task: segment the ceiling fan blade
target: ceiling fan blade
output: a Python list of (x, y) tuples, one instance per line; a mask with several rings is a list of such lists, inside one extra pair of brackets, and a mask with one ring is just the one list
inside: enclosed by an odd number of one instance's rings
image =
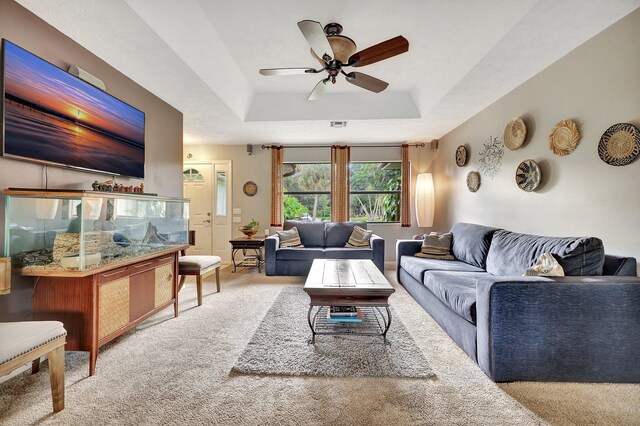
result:
[(346, 80), (352, 84), (373, 92), (378, 93), (384, 90), (388, 87), (388, 83), (386, 82), (366, 74), (358, 72), (352, 72), (346, 75)]
[(308, 20), (303, 20), (297, 24), (312, 49), (317, 56), (327, 62), (333, 59), (333, 51), (325, 34), (322, 26), (319, 22)]
[(260, 69), (259, 73), (266, 76), (281, 75), (298, 75), (310, 73), (314, 73), (316, 69), (310, 68), (274, 68), (270, 69)]
[(322, 96), (326, 91), (326, 86), (330, 78), (326, 78), (317, 83), (315, 87), (311, 93), (310, 94), (307, 100), (310, 101), (316, 100)]
[(349, 63), (356, 67), (364, 66), (407, 52), (409, 47), (409, 42), (402, 36), (398, 36), (370, 47), (354, 54), (349, 59)]

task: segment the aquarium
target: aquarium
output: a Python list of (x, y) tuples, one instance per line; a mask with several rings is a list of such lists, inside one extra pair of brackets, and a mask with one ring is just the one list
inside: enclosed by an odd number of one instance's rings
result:
[(81, 271), (123, 261), (130, 260), (188, 244), (189, 201), (185, 199), (131, 194), (84, 191), (49, 191), (5, 190), (5, 255), (11, 257), (12, 268), (20, 268), (27, 273), (31, 270), (58, 271), (62, 270)]

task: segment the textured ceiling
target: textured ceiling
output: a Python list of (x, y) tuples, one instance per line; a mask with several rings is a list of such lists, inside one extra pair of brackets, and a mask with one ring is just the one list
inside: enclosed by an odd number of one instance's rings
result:
[[(17, 0), (22, 5), (184, 113), (185, 143), (239, 144), (256, 143), (379, 142), (428, 140), (442, 136), (570, 51), (640, 6), (640, 0), (490, 0), (468, 1), (426, 0), (354, 0), (343, 2), (194, 0)], [(265, 77), (258, 74), (260, 68), (317, 66), (296, 23), (302, 19), (341, 23), (345, 32), (362, 49), (400, 34), (410, 41), (410, 52), (357, 70), (390, 82), (389, 88), (381, 94), (370, 93), (340, 80), (330, 87), (324, 99), (309, 103), (305, 99), (319, 79), (319, 75)], [(328, 120), (349, 120), (347, 128), (330, 129)]]

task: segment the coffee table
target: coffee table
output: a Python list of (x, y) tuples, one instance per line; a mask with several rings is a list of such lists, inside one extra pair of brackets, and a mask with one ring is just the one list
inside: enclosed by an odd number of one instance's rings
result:
[[(304, 286), (304, 291), (310, 296), (310, 304), (307, 317), (312, 336), (309, 343), (314, 344), (318, 335), (358, 335), (381, 336), (385, 344), (389, 344), (386, 337), (392, 318), (388, 302), (389, 296), (395, 292), (392, 286), (371, 260), (350, 260), (316, 259), (313, 263)], [(362, 311), (362, 322), (333, 322), (327, 319), (327, 311), (332, 306), (355, 306)]]

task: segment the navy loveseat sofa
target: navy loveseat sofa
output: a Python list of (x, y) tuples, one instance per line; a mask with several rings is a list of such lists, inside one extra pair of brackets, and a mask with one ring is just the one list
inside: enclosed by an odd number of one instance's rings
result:
[[(636, 258), (605, 255), (601, 240), (594, 238), (554, 238), (515, 233), (506, 230), (459, 222), (452, 227), (452, 253), (457, 260), (452, 261), (429, 259), (413, 256), (420, 251), (422, 240), (400, 240), (397, 244), (397, 279), (411, 295), (482, 369), (495, 382), (522, 381), (640, 382), (640, 280), (637, 276)], [(565, 277), (522, 277), (523, 272), (545, 252), (552, 252), (565, 271)]]
[(314, 259), (371, 259), (380, 271), (384, 271), (384, 239), (374, 234), (370, 238), (370, 247), (362, 248), (345, 248), (355, 225), (366, 229), (368, 224), (359, 222), (313, 222), (289, 220), (284, 223), (283, 229), (288, 230), (295, 226), (297, 229), (304, 248), (282, 248), (277, 233), (265, 239), (265, 267), (266, 275), (291, 275), (304, 276), (308, 274)]

